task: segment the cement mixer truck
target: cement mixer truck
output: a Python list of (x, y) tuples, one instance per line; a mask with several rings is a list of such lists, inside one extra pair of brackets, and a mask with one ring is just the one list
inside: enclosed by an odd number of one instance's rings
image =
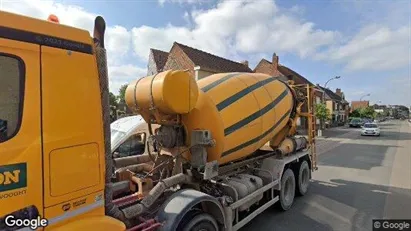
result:
[[(315, 135), (315, 119), (312, 114), (314, 87), (284, 82), (274, 76), (255, 73), (218, 73), (197, 81), (186, 70), (170, 70), (134, 80), (126, 89), (126, 104), (148, 124), (147, 154), (113, 159), (110, 145), (110, 115), (106, 52), (104, 46), (105, 21), (97, 16), (92, 39), (87, 31), (60, 25), (57, 16), (50, 17), (49, 22), (0, 11), (0, 79), (9, 87), (10, 101), (2, 94), (0, 105), (8, 105), (0, 110), (0, 118), (8, 122), (0, 146), (0, 230), (14, 230), (34, 225), (45, 230), (158, 230), (171, 231), (208, 230), (238, 230), (262, 212), (275, 206), (284, 211), (289, 210), (293, 204), (295, 195), (305, 195), (308, 191), (312, 171), (316, 170)], [(298, 135), (296, 127), (299, 117), (307, 117), (308, 135)], [(10, 90), (15, 81), (16, 91)], [(13, 107), (17, 111), (7, 112)]]

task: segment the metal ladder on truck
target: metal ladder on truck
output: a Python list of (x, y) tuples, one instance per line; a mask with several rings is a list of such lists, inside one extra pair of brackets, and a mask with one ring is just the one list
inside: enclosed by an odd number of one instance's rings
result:
[(308, 130), (307, 134), (308, 138), (308, 143), (310, 148), (311, 166), (312, 171), (318, 170), (317, 163), (316, 141), (315, 137), (317, 136), (316, 131), (316, 127), (315, 104), (316, 101), (315, 98), (316, 97), (315, 92), (319, 91), (315, 85), (305, 84), (300, 84), (296, 85), (291, 85), (295, 90), (303, 94), (306, 107), (306, 112), (300, 112), (299, 115), (303, 117), (307, 118), (308, 126)]
[(308, 111), (309, 116), (307, 117), (308, 121), (308, 138), (310, 146), (311, 164), (312, 170), (318, 170), (317, 163), (316, 141), (315, 136), (316, 138), (316, 130), (317, 132), (316, 126), (315, 105), (316, 100), (315, 99), (316, 86), (311, 86), (307, 84), (307, 96), (306, 94)]

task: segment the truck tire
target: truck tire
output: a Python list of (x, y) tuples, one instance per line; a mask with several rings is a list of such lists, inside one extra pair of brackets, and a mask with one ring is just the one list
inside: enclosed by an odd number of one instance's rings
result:
[(290, 168), (286, 170), (282, 176), (281, 181), (281, 189), (278, 194), (279, 194), (279, 201), (278, 205), (280, 210), (285, 211), (291, 208), (293, 204), (294, 201), (296, 184), (295, 177), (293, 172)]
[(184, 223), (180, 225), (179, 226), (178, 230), (187, 231), (218, 231), (218, 224), (216, 220), (210, 215), (200, 210), (194, 209), (189, 212), (183, 219)]
[(310, 169), (307, 161), (305, 159), (299, 166), (296, 178), (296, 191), (297, 195), (302, 196), (304, 196), (308, 191), (308, 190), (310, 183)]

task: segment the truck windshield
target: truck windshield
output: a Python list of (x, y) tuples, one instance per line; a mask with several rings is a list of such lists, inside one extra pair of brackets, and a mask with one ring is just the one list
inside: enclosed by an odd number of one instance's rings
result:
[(114, 129), (111, 129), (111, 144), (113, 145), (119, 142), (120, 139), (125, 136), (126, 133), (125, 132)]

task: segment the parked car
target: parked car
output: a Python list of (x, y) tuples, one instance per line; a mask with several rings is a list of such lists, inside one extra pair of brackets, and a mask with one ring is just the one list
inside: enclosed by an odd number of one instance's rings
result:
[[(140, 115), (132, 116), (124, 117), (113, 122), (110, 127), (111, 131), (111, 152), (114, 158), (119, 158), (131, 156), (140, 155), (147, 153), (147, 138), (149, 134), (148, 124), (146, 123)], [(151, 129), (155, 129), (159, 127), (158, 125), (153, 125)]]
[(373, 123), (373, 119), (367, 118), (363, 118), (363, 125), (366, 123)]
[(359, 128), (363, 125), (363, 121), (360, 119), (352, 119), (349, 124), (349, 127), (355, 127)]
[(365, 123), (362, 127), (361, 132), (361, 136), (371, 135), (372, 136), (380, 136), (380, 130), (379, 126), (375, 123)]

